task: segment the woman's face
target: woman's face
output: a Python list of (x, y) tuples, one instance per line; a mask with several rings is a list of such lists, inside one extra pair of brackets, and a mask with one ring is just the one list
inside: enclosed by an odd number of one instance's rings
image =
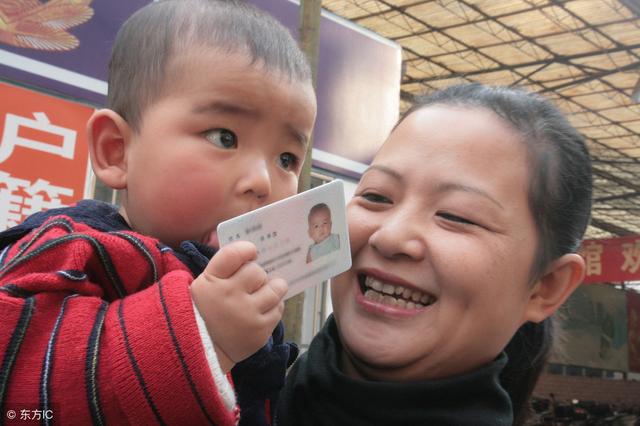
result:
[(414, 112), (394, 130), (362, 178), (348, 209), (353, 267), (333, 280), (332, 289), (333, 305), (345, 351), (343, 366), (348, 374), (374, 379), (402, 381), (444, 377), (466, 372), (491, 361), (500, 353), (520, 325), (528, 319), (526, 308), (531, 299), (530, 272), (537, 243), (535, 223), (528, 206), (528, 166), (525, 147), (514, 130), (489, 110), (435, 105)]

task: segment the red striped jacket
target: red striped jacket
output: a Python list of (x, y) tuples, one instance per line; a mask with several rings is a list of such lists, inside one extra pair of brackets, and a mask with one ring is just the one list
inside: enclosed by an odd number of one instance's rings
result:
[(18, 421), (22, 410), (29, 410), (28, 415), (48, 412), (51, 422), (59, 424), (237, 424), (238, 409), (227, 410), (216, 389), (199, 335), (188, 287), (194, 277), (189, 270), (171, 251), (154, 240), (129, 231), (102, 232), (64, 216), (55, 216), (5, 250), (0, 259), (0, 425), (9, 410), (15, 410)]

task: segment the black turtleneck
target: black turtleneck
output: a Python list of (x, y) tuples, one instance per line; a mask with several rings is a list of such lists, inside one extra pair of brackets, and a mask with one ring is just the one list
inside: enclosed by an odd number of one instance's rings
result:
[(470, 373), (449, 378), (414, 382), (385, 382), (360, 380), (349, 377), (340, 371), (339, 362), (342, 349), (333, 315), (313, 340), (308, 351), (294, 364), (289, 373), (276, 412), (276, 426), (347, 426), (444, 425), (459, 426), (512, 425), (512, 406), (508, 395), (499, 383), (499, 376), (508, 359), (504, 352), (493, 362)]

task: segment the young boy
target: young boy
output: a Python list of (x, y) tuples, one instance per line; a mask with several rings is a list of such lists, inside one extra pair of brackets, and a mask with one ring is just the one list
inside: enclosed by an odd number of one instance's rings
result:
[(307, 256), (306, 262), (309, 263), (325, 255), (340, 249), (340, 242), (339, 235), (331, 233), (332, 228), (331, 211), (327, 204), (320, 203), (313, 206), (310, 210), (308, 216), (308, 222), (309, 226), (308, 231), (310, 238), (315, 242), (309, 246)]
[[(96, 424), (236, 424), (268, 424), (264, 402), (281, 387), (291, 348), (282, 343), (281, 319), (286, 282), (269, 279), (256, 262), (256, 247), (244, 241), (219, 248), (215, 229), (220, 222), (294, 194), (317, 109), (308, 64), (287, 30), (271, 17), (246, 4), (213, 0), (166, 0), (148, 4), (125, 22), (115, 41), (109, 72), (109, 108), (96, 111), (87, 125), (93, 171), (106, 185), (121, 191), (121, 208), (88, 199), (71, 208), (40, 213), (0, 235), (0, 410), (2, 418), (11, 410), (41, 410), (61, 423)], [(237, 400), (226, 376), (231, 369)]]

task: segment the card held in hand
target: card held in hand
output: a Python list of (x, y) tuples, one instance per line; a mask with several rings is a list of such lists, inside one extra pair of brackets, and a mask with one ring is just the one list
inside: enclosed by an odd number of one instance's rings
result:
[(254, 243), (258, 251), (257, 263), (264, 268), (269, 277), (286, 279), (289, 287), (285, 300), (311, 286), (319, 284), (351, 267), (351, 257), (346, 216), (343, 182), (339, 179), (220, 223), (216, 229), (221, 247), (235, 241), (242, 240)]

